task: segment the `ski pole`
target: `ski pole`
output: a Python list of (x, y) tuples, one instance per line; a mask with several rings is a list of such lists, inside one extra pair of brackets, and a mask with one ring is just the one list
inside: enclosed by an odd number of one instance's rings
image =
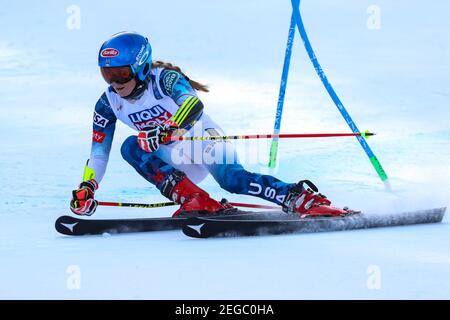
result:
[(285, 138), (320, 138), (337, 137), (360, 136), (366, 138), (375, 134), (368, 131), (364, 132), (344, 133), (323, 133), (301, 134), (265, 134), (243, 135), (215, 136), (196, 136), (192, 137), (186, 136), (179, 136), (171, 137), (167, 139), (162, 138), (163, 142), (168, 141), (183, 141), (188, 140), (192, 141), (197, 140), (228, 140), (251, 139), (263, 139), (278, 138), (276, 139)]
[(163, 207), (176, 205), (176, 203), (174, 202), (150, 203), (152, 204), (134, 203), (113, 202), (107, 202), (99, 201), (97, 205), (104, 206), (127, 207), (142, 208), (158, 208)]
[[(314, 52), (305, 30), (299, 7), (300, 3), (300, 0), (291, 0), (293, 10), (293, 14), (300, 34), (309, 57), (315, 69), (325, 88), (351, 130), (355, 133), (359, 131), (356, 125), (345, 108), (325, 74)], [(361, 135), (355, 135), (361, 145), (381, 180), (385, 183), (386, 186), (389, 190), (388, 177), (379, 161), (365, 140)]]
[[(100, 201), (99, 200), (98, 205), (103, 206), (125, 207), (142, 208), (155, 208), (171, 206), (177, 205), (177, 203), (173, 202), (151, 203), (152, 204), (136, 203), (111, 202), (106, 202)], [(278, 206), (251, 204), (243, 203), (229, 202), (230, 205), (238, 207), (254, 208), (267, 209), (280, 209), (280, 207)]]
[[(295, 33), (295, 26), (296, 26), (294, 14), (292, 14), (289, 29), (284, 61), (278, 99), (275, 119), (274, 128), (274, 134), (278, 134), (280, 133), (282, 113), (283, 111), (284, 101), (290, 66), (290, 64)], [(268, 163), (269, 168), (274, 168), (276, 165), (278, 149), (278, 138), (273, 138), (271, 145), (270, 151), (269, 164)]]
[(232, 206), (241, 207), (252, 208), (269, 209), (282, 209), (278, 206), (267, 205), (251, 204), (243, 203), (229, 202)]

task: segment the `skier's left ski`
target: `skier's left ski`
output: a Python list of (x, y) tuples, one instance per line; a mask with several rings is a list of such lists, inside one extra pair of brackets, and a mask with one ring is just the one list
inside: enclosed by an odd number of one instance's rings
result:
[[(170, 217), (152, 218), (122, 219), (83, 219), (71, 216), (61, 216), (56, 220), (55, 225), (56, 230), (61, 234), (77, 236), (84, 235), (95, 235), (107, 233), (111, 234), (141, 232), (174, 230), (181, 229), (184, 221), (189, 217), (184, 216), (174, 218)], [(221, 218), (226, 218), (232, 216), (236, 218), (243, 215), (247, 216), (257, 213), (249, 211), (233, 210), (231, 213), (213, 215), (214, 217)], [(196, 214), (192, 213), (191, 216)]]
[(61, 234), (77, 236), (84, 235), (94, 235), (107, 233), (112, 234), (151, 231), (159, 231), (180, 229), (185, 218), (173, 218), (169, 217), (157, 218), (135, 219), (82, 219), (71, 216), (61, 216), (56, 220), (55, 225), (56, 230)]

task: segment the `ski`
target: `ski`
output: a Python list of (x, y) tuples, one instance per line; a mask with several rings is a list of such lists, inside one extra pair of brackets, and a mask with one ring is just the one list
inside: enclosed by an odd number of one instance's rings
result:
[[(119, 219), (98, 219), (80, 218), (66, 215), (58, 218), (55, 222), (55, 229), (61, 234), (74, 236), (89, 235), (97, 235), (106, 233), (111, 234), (130, 233), (141, 232), (160, 231), (177, 230), (182, 228), (183, 224), (189, 217), (186, 216), (173, 218), (171, 217), (147, 218)], [(217, 215), (216, 218), (225, 218), (229, 216), (239, 216), (252, 214), (255, 212), (237, 210), (230, 213)]]
[(424, 210), (394, 214), (368, 214), (360, 213), (339, 217), (303, 218), (293, 216), (270, 213), (237, 218), (229, 217), (223, 219), (218, 217), (195, 217), (187, 219), (183, 224), (182, 231), (186, 236), (197, 238), (268, 235), (292, 233), (304, 233), (361, 229), (398, 226), (427, 223), (437, 223), (442, 221), (446, 208), (435, 208), (437, 209)]

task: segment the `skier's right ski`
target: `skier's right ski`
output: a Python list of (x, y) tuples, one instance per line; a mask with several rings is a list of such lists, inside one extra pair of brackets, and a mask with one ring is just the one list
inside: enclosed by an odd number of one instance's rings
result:
[(446, 208), (438, 208), (436, 209), (424, 210), (394, 214), (355, 214), (339, 217), (303, 218), (285, 215), (276, 217), (272, 214), (267, 214), (253, 215), (248, 217), (242, 216), (238, 218), (228, 217), (224, 219), (217, 217), (194, 217), (187, 220), (183, 226), (183, 232), (188, 236), (196, 238), (222, 237), (239, 236), (251, 236), (277, 234), (315, 232), (336, 231), (396, 226), (427, 223), (434, 223), (441, 222), (445, 213)]

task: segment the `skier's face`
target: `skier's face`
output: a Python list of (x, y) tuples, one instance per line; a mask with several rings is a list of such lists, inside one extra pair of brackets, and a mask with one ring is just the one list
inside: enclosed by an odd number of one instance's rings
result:
[(129, 81), (125, 83), (121, 84), (120, 84), (116, 82), (112, 82), (111, 85), (114, 89), (121, 97), (125, 97), (131, 94), (136, 85), (137, 84), (135, 79), (134, 78)]

